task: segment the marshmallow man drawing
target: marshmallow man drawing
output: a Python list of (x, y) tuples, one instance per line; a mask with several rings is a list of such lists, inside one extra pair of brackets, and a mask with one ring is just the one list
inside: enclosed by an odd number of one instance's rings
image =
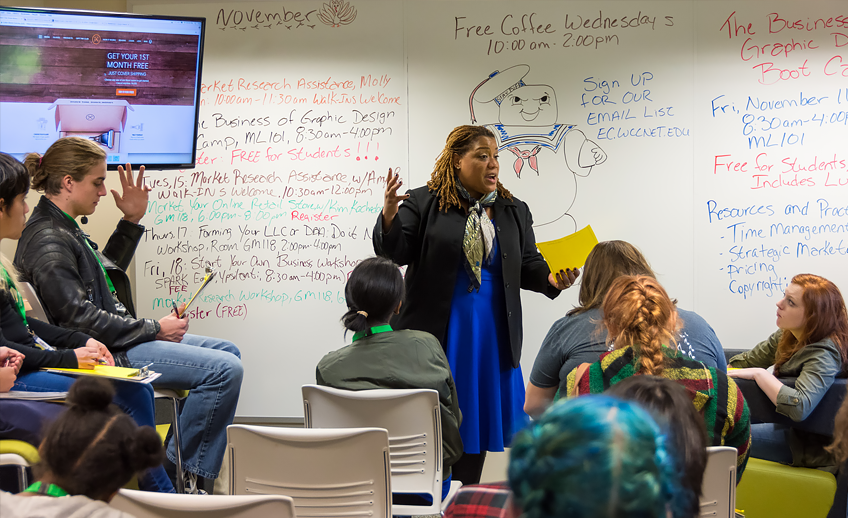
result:
[(525, 84), (524, 79), (530, 69), (529, 65), (519, 64), (502, 71), (495, 71), (472, 91), (469, 101), (472, 123), (477, 123), (474, 112), (475, 103), (495, 102), (499, 108), (498, 124), (483, 124), (495, 134), (500, 156), (501, 177), (505, 186), (530, 203), (536, 228), (559, 221), (571, 232), (578, 230), (576, 222), (569, 212), (576, 198), (578, 176), (586, 177), (595, 166), (603, 163), (607, 157), (603, 150), (572, 125), (559, 123), (556, 94), (552, 86)]

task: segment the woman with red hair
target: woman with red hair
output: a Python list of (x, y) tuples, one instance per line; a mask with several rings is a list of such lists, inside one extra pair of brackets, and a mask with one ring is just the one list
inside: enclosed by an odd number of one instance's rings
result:
[[(784, 296), (777, 304), (777, 331), (749, 351), (735, 356), (727, 363), (737, 369), (727, 372), (730, 377), (754, 380), (776, 406), (776, 411), (797, 422), (803, 420), (814, 410), (837, 376), (844, 376), (848, 369), (848, 312), (839, 288), (825, 278), (811, 274), (800, 274), (795, 276), (785, 290)], [(832, 464), (817, 443), (827, 444), (822, 437), (813, 437), (782, 425), (765, 423), (751, 426), (754, 439), (751, 456), (768, 460), (812, 467)], [(794, 388), (784, 385), (777, 377), (797, 377)], [(774, 374), (764, 370), (774, 364)]]

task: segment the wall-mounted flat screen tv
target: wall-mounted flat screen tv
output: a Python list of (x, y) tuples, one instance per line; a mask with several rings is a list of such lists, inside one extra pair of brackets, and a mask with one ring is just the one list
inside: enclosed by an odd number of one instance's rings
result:
[(128, 162), (154, 169), (178, 169), (194, 167), (205, 22), (205, 18), (195, 18), (0, 6), (0, 150), (21, 159), (29, 152), (43, 153), (57, 139), (68, 135), (88, 138), (100, 145), (107, 154), (107, 164), (111, 170)]

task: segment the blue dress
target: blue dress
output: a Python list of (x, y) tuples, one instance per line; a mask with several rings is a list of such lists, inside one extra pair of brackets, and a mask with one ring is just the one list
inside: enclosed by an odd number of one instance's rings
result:
[(453, 374), (463, 419), (460, 428), (465, 453), (480, 453), (484, 451), (502, 451), (510, 445), (513, 435), (527, 424), (528, 418), (523, 409), (525, 395), (523, 378), (520, 367), (514, 369), (511, 364), (502, 265), (496, 237), (493, 245), (492, 264), (483, 264), (480, 290), (469, 290), (471, 281), (463, 264), (459, 264), (445, 341), (448, 360)]

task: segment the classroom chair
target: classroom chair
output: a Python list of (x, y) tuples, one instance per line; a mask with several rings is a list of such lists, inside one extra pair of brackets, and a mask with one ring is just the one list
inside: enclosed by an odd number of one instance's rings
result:
[(111, 507), (130, 514), (138, 518), (179, 518), (183, 517), (212, 518), (295, 518), (292, 498), (278, 495), (234, 496), (212, 495), (201, 497), (193, 495), (145, 492), (122, 488), (110, 503)]
[(736, 490), (736, 472), (737, 452), (736, 448), (724, 446), (712, 446), (707, 448), (708, 458), (702, 484), (702, 494), (700, 500), (699, 517), (734, 518), (735, 514)]
[(27, 282), (19, 282), (18, 285), (22, 292), (21, 295), (30, 305), (30, 309), (26, 313), (28, 317), (32, 317), (47, 323), (50, 322), (32, 285)]
[(337, 516), (366, 516), (374, 518), (389, 518), (391, 513), (391, 490), (388, 431), (377, 428), (328, 429), (303, 429), (241, 425), (229, 425), (227, 432), (231, 471), (230, 487), (232, 495), (260, 495), (273, 494), (289, 496), (293, 499), (297, 518)]
[(737, 488), (736, 507), (743, 510), (746, 518), (826, 518), (836, 491), (836, 478), (830, 473), (815, 469), (790, 466), (755, 458), (750, 458), (741, 481)]
[(318, 385), (303, 385), (305, 428), (373, 427), (386, 428), (389, 434), (392, 486), (393, 494), (427, 494), (433, 499), (431, 505), (392, 505), (392, 515), (412, 515), (437, 514), (441, 512), (462, 484), (458, 481), (452, 481), (449, 494), (442, 505), (442, 439), (440, 409), (438, 393), (431, 389), (377, 389), (357, 391), (342, 390)]
[(16, 440), (6, 439), (8, 440), (0, 440), (0, 465), (9, 465), (17, 467), (19, 491), (22, 491), (27, 488), (29, 484), (27, 472), (27, 468), (36, 464), (40, 460), (37, 448), (27, 442)]

